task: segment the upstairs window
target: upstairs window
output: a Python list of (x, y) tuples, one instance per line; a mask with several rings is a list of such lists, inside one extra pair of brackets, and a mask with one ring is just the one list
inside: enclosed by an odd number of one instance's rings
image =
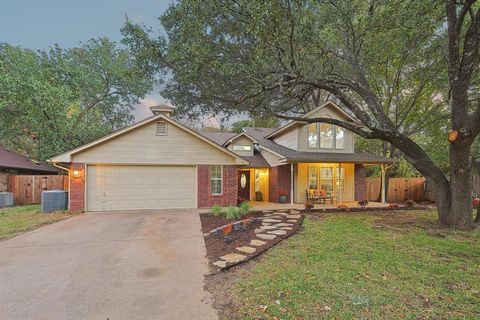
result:
[(307, 125), (308, 145), (309, 148), (318, 148), (318, 134), (317, 123), (312, 123)]
[(345, 149), (345, 129), (331, 124), (325, 123), (312, 123), (307, 125), (307, 142), (308, 148), (313, 149), (321, 148), (322, 149)]
[(320, 126), (320, 148), (322, 148), (329, 149), (334, 148), (334, 134), (333, 125), (325, 123), (321, 123)]
[(344, 149), (345, 147), (345, 142), (344, 144), (345, 136), (345, 129), (337, 126), (335, 126), (335, 148), (338, 149)]
[(210, 168), (210, 173), (211, 193), (213, 195), (221, 195), (222, 193), (222, 166), (220, 165), (211, 165)]

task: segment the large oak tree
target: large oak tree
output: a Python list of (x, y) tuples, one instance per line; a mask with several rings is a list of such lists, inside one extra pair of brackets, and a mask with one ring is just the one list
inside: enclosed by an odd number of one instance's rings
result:
[[(308, 121), (323, 121), (344, 127), (367, 139), (380, 139), (391, 144), (435, 187), (440, 223), (467, 229), (472, 225), (471, 145), (480, 133), (480, 108), (478, 92), (480, 5), (476, 0), (432, 0), (428, 1), (406, 0), (399, 1), (357, 0), (289, 1), (209, 0), (205, 1), (183, 0), (172, 6), (161, 19), (168, 37), (154, 39), (147, 29), (129, 23), (125, 28), (131, 46), (171, 72), (171, 77), (163, 93), (186, 113), (204, 112), (248, 112), (258, 116), (276, 115), (285, 119), (296, 119), (312, 101), (312, 95), (319, 90), (326, 91), (347, 110), (362, 122), (363, 126), (328, 118), (317, 118)], [(450, 121), (443, 130), (453, 129), (459, 132), (459, 138), (449, 145), (450, 180), (422, 146), (415, 141), (414, 134), (435, 123), (445, 114)]]
[(133, 121), (133, 109), (140, 99), (151, 91), (154, 82), (153, 69), (136, 57), (125, 47), (121, 47), (106, 38), (89, 40), (77, 47), (66, 49), (54, 46), (46, 50), (35, 51), (0, 43), (0, 145), (24, 152), (37, 159), (43, 160), (72, 148), (85, 144)]

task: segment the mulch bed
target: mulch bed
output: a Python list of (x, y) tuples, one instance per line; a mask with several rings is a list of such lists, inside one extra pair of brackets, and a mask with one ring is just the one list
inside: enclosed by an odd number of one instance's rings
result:
[[(295, 214), (300, 216), (295, 223), (291, 223), (291, 230), (285, 230), (286, 234), (282, 235), (278, 235), (272, 240), (260, 239), (255, 232), (262, 224), (261, 218), (267, 217), (262, 213), (256, 212), (243, 217), (242, 219), (249, 218), (256, 218), (256, 221), (249, 223), (246, 227), (246, 231), (232, 231), (231, 235), (233, 240), (231, 243), (225, 243), (223, 235), (216, 235), (209, 232), (214, 229), (226, 225), (235, 221), (229, 220), (219, 217), (210, 216), (207, 214), (201, 214), (200, 217), (202, 225), (202, 230), (206, 247), (207, 257), (213, 273), (228, 269), (234, 266), (249, 260), (261, 254), (278, 243), (296, 233), (300, 228), (303, 222), (304, 216), (300, 214), (297, 210), (292, 210)], [(214, 265), (215, 262), (222, 261), (221, 257), (233, 253), (240, 254), (246, 257), (242, 260), (237, 262), (228, 262), (225, 266), (221, 267)], [(236, 249), (243, 246), (251, 247), (257, 249), (252, 253), (241, 252)], [(254, 246), (250, 245), (250, 241), (254, 239), (263, 241), (266, 243), (260, 246)], [(288, 219), (284, 217), (282, 223), (293, 219)], [(270, 211), (267, 215), (272, 214)]]
[[(202, 229), (202, 233), (207, 233), (216, 228), (219, 227), (235, 222), (237, 220), (228, 219), (218, 216), (212, 216), (206, 213), (201, 213), (200, 216), (201, 223)], [(246, 215), (242, 217), (242, 219), (261, 216), (263, 214), (260, 212), (254, 212), (256, 213), (251, 213)]]

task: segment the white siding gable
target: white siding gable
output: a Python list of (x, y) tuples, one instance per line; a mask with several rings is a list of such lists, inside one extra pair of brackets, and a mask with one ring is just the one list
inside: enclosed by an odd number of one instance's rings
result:
[(167, 164), (188, 165), (203, 164), (216, 164), (231, 165), (235, 164), (235, 158), (195, 136), (171, 123), (168, 123), (167, 135), (157, 135), (157, 122), (151, 122), (132, 130), (76, 154), (72, 155), (72, 162), (100, 164)]

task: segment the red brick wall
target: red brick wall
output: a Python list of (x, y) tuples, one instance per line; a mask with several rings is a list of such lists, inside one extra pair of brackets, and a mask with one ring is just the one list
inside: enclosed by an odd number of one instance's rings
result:
[(222, 195), (212, 195), (210, 188), (210, 165), (198, 165), (197, 173), (198, 193), (197, 203), (199, 208), (208, 208), (214, 205), (227, 206), (233, 206), (237, 205), (238, 191), (238, 174), (236, 166), (228, 165), (223, 165), (223, 191)]
[[(70, 211), (85, 211), (85, 165), (82, 163), (72, 163), (70, 167), (70, 177), (69, 175), (70, 183), (70, 192), (69, 196), (70, 200)], [(79, 177), (74, 177), (73, 170), (79, 171)]]
[(366, 174), (364, 165), (360, 164), (355, 164), (354, 169), (354, 197), (355, 201), (367, 200), (366, 199)]
[(291, 202), (290, 201), (291, 179), (290, 164), (286, 164), (288, 165), (284, 165), (271, 168), (269, 176), (269, 201), (278, 203), (281, 190), (282, 191), (287, 192), (288, 196), (287, 197), (287, 202)]

